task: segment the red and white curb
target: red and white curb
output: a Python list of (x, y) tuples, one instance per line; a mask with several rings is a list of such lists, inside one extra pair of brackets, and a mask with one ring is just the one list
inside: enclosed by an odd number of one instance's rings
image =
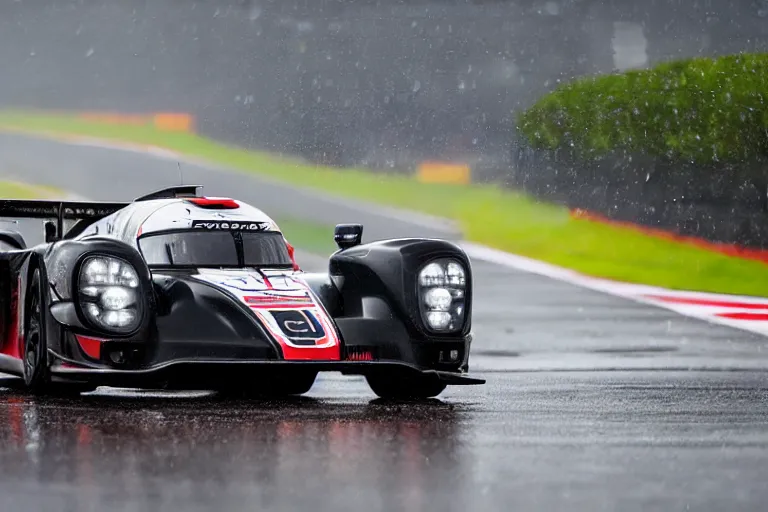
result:
[(768, 298), (671, 290), (658, 287), (620, 282), (583, 275), (575, 271), (529, 258), (508, 253), (470, 242), (459, 242), (471, 259), (488, 262), (566, 282), (575, 285), (642, 303), (667, 309), (682, 315), (768, 336)]

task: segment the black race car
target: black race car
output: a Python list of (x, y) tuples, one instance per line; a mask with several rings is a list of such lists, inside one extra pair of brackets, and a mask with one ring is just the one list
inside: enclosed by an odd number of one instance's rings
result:
[(0, 371), (22, 376), (27, 389), (40, 394), (91, 390), (100, 385), (160, 389), (204, 389), (240, 395), (295, 395), (310, 391), (319, 370), (364, 375), (375, 394), (385, 398), (403, 399), (436, 397), (449, 385), (481, 384), (485, 381), (467, 376), (471, 339), (472, 273), (467, 255), (452, 242), (430, 239), (394, 239), (361, 244), (363, 226), (356, 224), (337, 225), (334, 236), (339, 250), (330, 256), (328, 273), (304, 273), (296, 263), (292, 248), (275, 222), (261, 211), (235, 199), (203, 197), (201, 186), (176, 186), (125, 203), (0, 200), (0, 217), (43, 219), (45, 242), (28, 248), (19, 231), (0, 231)]

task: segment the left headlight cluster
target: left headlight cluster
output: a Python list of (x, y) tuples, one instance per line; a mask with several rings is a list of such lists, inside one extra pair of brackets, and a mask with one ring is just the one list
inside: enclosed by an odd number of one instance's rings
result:
[(118, 332), (131, 332), (137, 328), (141, 320), (140, 316), (141, 310), (139, 297), (140, 285), (138, 274), (131, 264), (121, 259), (105, 256), (96, 256), (87, 258), (81, 267), (79, 278), (79, 290), (80, 304), (83, 312), (90, 322), (106, 330)]
[(464, 326), (465, 318), (466, 294), (466, 269), (459, 261), (451, 259), (441, 259), (429, 263), (422, 268), (418, 277), (418, 289), (421, 313), (426, 326), (431, 330), (437, 332), (453, 332), (459, 330)]

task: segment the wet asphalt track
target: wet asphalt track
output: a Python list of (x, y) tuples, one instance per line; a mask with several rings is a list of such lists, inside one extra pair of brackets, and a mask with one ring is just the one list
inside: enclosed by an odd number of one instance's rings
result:
[[(419, 405), (389, 405), (376, 402), (363, 381), (331, 375), (321, 377), (309, 398), (287, 403), (222, 402), (213, 397), (138, 393), (104, 388), (79, 400), (33, 400), (15, 391), (11, 380), (0, 394), (0, 510), (361, 510), (764, 510), (768, 497), (768, 404), (767, 339), (476, 260), (474, 369), (490, 381), (485, 387), (451, 388), (437, 401)], [(67, 187), (85, 196), (121, 201), (178, 181), (178, 164), (129, 153), (4, 136), (0, 137), (0, 170), (15, 178)], [(207, 194), (235, 196), (263, 206), (266, 211), (308, 217), (327, 223), (357, 221), (365, 223), (367, 239), (395, 236), (455, 236), (441, 227), (395, 220), (244, 176), (183, 165), (185, 182), (205, 184)], [(303, 263), (309, 270), (322, 269), (322, 260), (305, 255)]]
[(2, 509), (69, 512), (129, 510), (275, 510), (349, 511), (623, 510), (764, 510), (768, 406), (765, 401), (766, 379), (764, 374), (674, 373), (661, 375), (645, 373), (515, 374), (492, 374), (490, 384), (482, 391), (450, 390), (442, 401), (418, 406), (399, 406), (374, 403), (360, 381), (333, 379), (320, 381), (308, 398), (283, 403), (217, 402), (215, 398), (157, 398), (113, 395), (69, 400), (36, 401), (6, 392), (1, 410), (0, 492)]

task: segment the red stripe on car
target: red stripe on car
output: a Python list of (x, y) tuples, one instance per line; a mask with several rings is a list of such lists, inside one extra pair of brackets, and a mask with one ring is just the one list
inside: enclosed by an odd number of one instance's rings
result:
[[(0, 339), (0, 349), (0, 353), (17, 359), (21, 359), (21, 355), (23, 351), (22, 347), (24, 339), (21, 329), (19, 313), (19, 307), (21, 283), (21, 278), (18, 278), (16, 286), (11, 295), (10, 310), (10, 315), (6, 332), (6, 339)], [(4, 329), (7, 327), (0, 324), (0, 329)]]
[(80, 335), (75, 335), (75, 339), (76, 338), (80, 347), (87, 356), (95, 360), (99, 360), (101, 356), (101, 347), (104, 340), (99, 339)]
[(239, 204), (232, 199), (226, 198), (200, 197), (202, 198), (191, 198), (186, 200), (198, 206), (205, 207), (212, 207), (226, 209), (235, 209), (239, 208)]

